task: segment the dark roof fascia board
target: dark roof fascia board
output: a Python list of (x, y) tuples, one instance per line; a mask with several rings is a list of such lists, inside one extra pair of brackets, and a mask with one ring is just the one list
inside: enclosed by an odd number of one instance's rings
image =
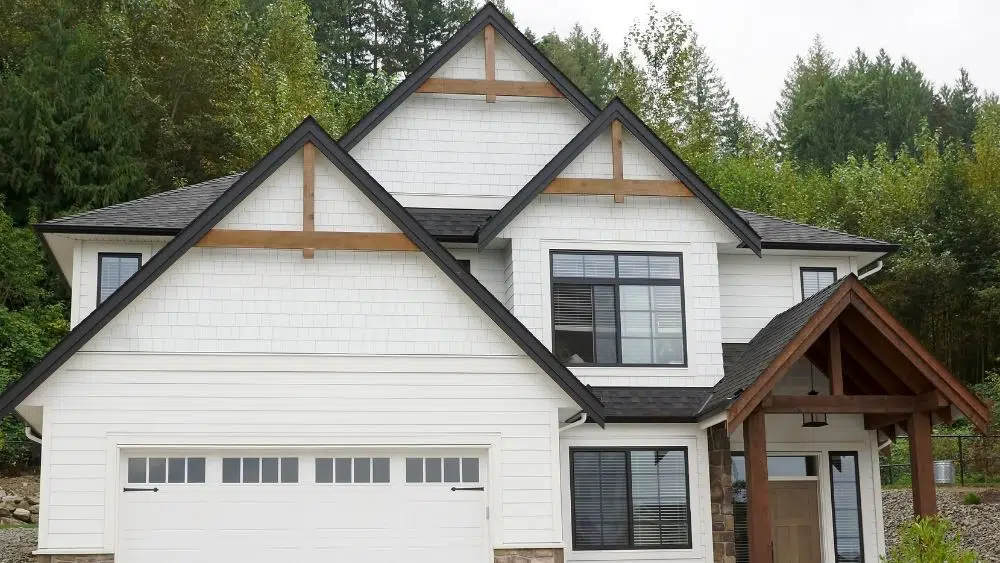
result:
[(302, 146), (310, 141), (346, 175), (422, 250), (531, 358), (594, 419), (603, 425), (603, 404), (564, 366), (483, 286), (460, 266), (456, 259), (445, 249), (373, 178), (318, 125), (310, 116), (201, 213), (133, 276), (80, 323), (27, 373), (0, 395), (0, 417), (11, 411), (152, 283)]
[(691, 416), (687, 417), (677, 416), (606, 416), (606, 423), (669, 423), (673, 424), (678, 423), (696, 423), (700, 421), (699, 416)]
[(836, 251), (871, 252), (889, 254), (894, 253), (900, 249), (899, 245), (888, 243), (881, 244), (871, 243), (834, 243), (784, 242), (765, 242), (761, 244), (762, 249), (769, 250), (803, 250)]
[(745, 245), (759, 255), (761, 250), (761, 239), (758, 233), (731, 207), (713, 190), (709, 187), (632, 112), (619, 98), (615, 99), (534, 176), (479, 232), (479, 247), (484, 248), (536, 197), (607, 127), (616, 119), (634, 136), (728, 227)]
[(492, 25), (515, 49), (531, 62), (572, 104), (590, 120), (599, 114), (599, 108), (543, 55), (492, 3), (488, 2), (473, 18), (437, 49), (412, 73), (407, 77), (340, 139), (339, 144), (348, 152), (429, 78), (468, 42), (472, 36), (477, 35), (488, 24)]
[(33, 225), (33, 229), (40, 234), (83, 234), (153, 236), (177, 236), (183, 229), (165, 228), (158, 228), (111, 226), (87, 225), (61, 225), (57, 223), (39, 223)]

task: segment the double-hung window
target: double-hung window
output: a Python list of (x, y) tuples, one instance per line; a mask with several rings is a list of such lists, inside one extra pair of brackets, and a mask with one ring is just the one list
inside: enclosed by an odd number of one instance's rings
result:
[(571, 505), (574, 550), (671, 549), (686, 549), (691, 547), (690, 499), (688, 489), (687, 448), (571, 449)]
[(133, 253), (98, 253), (98, 282), (97, 286), (98, 300), (98, 305), (105, 300), (138, 271), (141, 265), (141, 254)]
[(686, 353), (681, 254), (602, 253), (557, 251), (551, 254), (553, 337), (553, 350), (564, 364), (686, 366)]

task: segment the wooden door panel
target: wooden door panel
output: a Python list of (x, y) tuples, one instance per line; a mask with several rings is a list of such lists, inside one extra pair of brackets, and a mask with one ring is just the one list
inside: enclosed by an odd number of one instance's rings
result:
[(772, 526), (772, 536), (775, 563), (819, 563), (821, 559), (820, 546), (818, 500), (818, 485), (816, 481), (770, 481), (769, 486), (769, 496)]

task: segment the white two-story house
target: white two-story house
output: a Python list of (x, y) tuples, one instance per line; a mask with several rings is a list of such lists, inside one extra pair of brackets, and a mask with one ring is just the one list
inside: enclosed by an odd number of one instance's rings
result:
[(877, 449), (902, 430), (911, 438), (916, 513), (935, 512), (929, 448), (930, 424), (963, 415), (983, 427), (988, 411), (889, 315), (860, 282), (895, 245), (733, 209), (619, 101), (598, 109), (489, 4), (345, 136), (335, 141), (310, 117), (246, 172), (35, 226), (72, 291), (71, 332), (40, 363), (0, 396), (0, 413), (16, 412), (43, 447), (38, 557), (47, 562), (192, 563), (231, 561), (478, 563), (786, 561), (875, 562), (884, 550)]

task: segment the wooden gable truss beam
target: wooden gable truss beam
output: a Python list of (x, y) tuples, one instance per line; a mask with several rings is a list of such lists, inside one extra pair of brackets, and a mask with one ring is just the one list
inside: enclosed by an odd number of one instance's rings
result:
[(195, 244), (200, 247), (278, 249), (301, 249), (305, 260), (314, 258), (316, 250), (415, 251), (419, 249), (408, 236), (402, 233), (315, 231), (315, 146), (308, 142), (303, 145), (303, 226), (301, 231), (246, 230), (232, 229), (212, 229)]
[(623, 149), (623, 131), (621, 121), (615, 120), (610, 124), (612, 167), (612, 178), (555, 178), (544, 188), (544, 193), (562, 195), (608, 195), (613, 196), (615, 203), (625, 203), (625, 196), (694, 197), (692, 193), (680, 180), (644, 180), (624, 178)]
[(428, 78), (416, 90), (420, 93), (428, 93), (484, 95), (487, 103), (495, 103), (497, 95), (506, 96), (556, 98), (564, 97), (561, 91), (552, 83), (545, 81), (502, 81), (496, 79), (496, 65), (495, 30), (492, 25), (486, 25), (484, 29), (485, 65), (485, 79), (468, 79)]

